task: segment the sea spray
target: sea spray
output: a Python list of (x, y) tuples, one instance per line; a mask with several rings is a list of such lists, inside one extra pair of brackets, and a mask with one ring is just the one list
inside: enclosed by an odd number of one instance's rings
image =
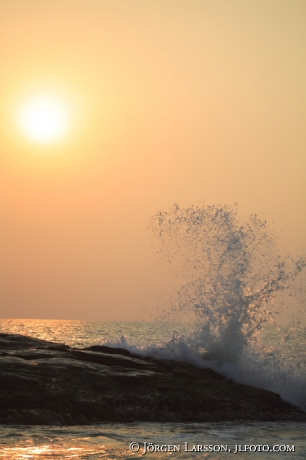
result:
[[(300, 321), (305, 315), (305, 257), (293, 257), (279, 250), (276, 237), (268, 228), (266, 223), (254, 215), (244, 218), (238, 215), (238, 206), (193, 206), (184, 210), (175, 204), (171, 209), (159, 212), (153, 217), (151, 227), (159, 239), (159, 251), (170, 268), (184, 283), (171, 298), (169, 309), (163, 314), (169, 319), (169, 311), (175, 319), (188, 313), (195, 313), (196, 328), (189, 337), (173, 339), (162, 351), (173, 349), (175, 341), (181, 358), (183, 348), (185, 355), (201, 352), (206, 365), (214, 367), (237, 381), (254, 385), (279, 392), (286, 399), (306, 409), (306, 396), (305, 392), (306, 372), (305, 329)], [(296, 357), (297, 345), (301, 352)], [(296, 311), (296, 317), (292, 316), (291, 311)], [(288, 312), (291, 318), (288, 324)], [(192, 350), (187, 353), (186, 347)], [(287, 324), (283, 323), (285, 317)]]

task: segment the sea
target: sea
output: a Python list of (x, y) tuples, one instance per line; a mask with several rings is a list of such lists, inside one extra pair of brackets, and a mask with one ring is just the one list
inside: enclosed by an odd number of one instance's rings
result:
[[(306, 263), (305, 251), (300, 254), (288, 254), (264, 221), (253, 215), (246, 217), (240, 216), (236, 206), (194, 206), (184, 209), (176, 205), (165, 211), (161, 211), (151, 218), (150, 231), (157, 237), (151, 245), (160, 260), (158, 266), (168, 283), (175, 287), (171, 293), (165, 292), (150, 321), (112, 322), (67, 321), (61, 320), (0, 319), (0, 332), (21, 334), (61, 343), (80, 348), (97, 344), (125, 348), (140, 355), (186, 361), (200, 367), (210, 368), (237, 382), (273, 391), (289, 402), (306, 411), (306, 309), (305, 305)], [(0, 459), (111, 459), (162, 458), (190, 459), (194, 458), (221, 459), (238, 458), (242, 460), (254, 458), (306, 459), (306, 422), (260, 422), (239, 420), (234, 422), (214, 423), (105, 423), (87, 426), (17, 426), (1, 425), (0, 430)]]
[[(306, 454), (306, 423), (300, 422), (237, 422), (219, 423), (131, 423), (127, 424), (109, 423), (86, 426), (4, 426), (0, 426), (0, 459), (103, 459), (168, 458), (187, 459), (191, 458), (222, 459), (237, 457), (242, 460), (253, 458), (267, 459), (273, 457), (279, 458), (304, 459)], [(0, 321), (0, 332), (20, 334), (61, 343), (80, 348), (101, 343), (116, 346), (123, 346), (140, 354), (152, 354), (195, 362), (196, 357), (184, 342), (182, 338), (191, 334), (193, 325), (181, 323), (168, 324), (161, 322), (100, 322), (45, 320), (29, 320), (5, 319)]]

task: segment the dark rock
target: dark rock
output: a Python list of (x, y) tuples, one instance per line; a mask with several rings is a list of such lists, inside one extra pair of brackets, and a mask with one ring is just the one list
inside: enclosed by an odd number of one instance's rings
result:
[(306, 413), (282, 400), (278, 395), (268, 391), (237, 384), (208, 369), (199, 369), (189, 364), (175, 361), (139, 357), (123, 349), (118, 349), (102, 346), (89, 347), (85, 349), (74, 349), (67, 346), (19, 335), (0, 334), (0, 424), (37, 424), (41, 425), (86, 424), (104, 422), (156, 421), (161, 422), (196, 422), (238, 420), (260, 420), (264, 421), (285, 420), (306, 421)]

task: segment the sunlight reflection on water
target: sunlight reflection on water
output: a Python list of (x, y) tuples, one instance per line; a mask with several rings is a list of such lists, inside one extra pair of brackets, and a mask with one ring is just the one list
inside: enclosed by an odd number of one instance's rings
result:
[(181, 334), (189, 330), (190, 326), (183, 324), (163, 324), (159, 322), (95, 322), (72, 320), (60, 320), (0, 319), (0, 332), (25, 335), (49, 341), (64, 343), (73, 347), (84, 347), (89, 346), (107, 341), (112, 341), (124, 336), (126, 340), (139, 346), (144, 346), (162, 341), (167, 341), (171, 339), (173, 332)]
[[(236, 444), (289, 445), (295, 445), (295, 452), (284, 452), (278, 453), (277, 458), (303, 460), (306, 453), (305, 424), (292, 422), (254, 422), (234, 423), (190, 423), (186, 424), (156, 423), (104, 424), (89, 426), (55, 427), (23, 426), (0, 426), (0, 458), (10, 460), (30, 459), (34, 460), (49, 459), (122, 459), (150, 458), (158, 460), (164, 458), (173, 458), (183, 460), (193, 458), (205, 458), (206, 460), (235, 458), (234, 452)], [(190, 447), (194, 444), (207, 445), (228, 445), (232, 452), (188, 452), (183, 448), (186, 441)], [(181, 452), (156, 452), (143, 454), (143, 442), (158, 445), (181, 445)], [(264, 460), (271, 457), (271, 453), (252, 452), (252, 458)], [(140, 445), (139, 451), (133, 452), (129, 450), (129, 445), (133, 440)], [(239, 452), (239, 460), (249, 460), (250, 452)]]

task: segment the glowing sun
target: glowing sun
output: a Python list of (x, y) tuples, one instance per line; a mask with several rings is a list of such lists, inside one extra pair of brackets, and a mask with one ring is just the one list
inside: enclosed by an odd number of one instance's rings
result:
[(23, 106), (20, 112), (20, 122), (22, 130), (28, 137), (37, 142), (45, 143), (54, 142), (60, 139), (64, 135), (68, 128), (70, 120), (69, 108), (61, 99), (54, 96), (42, 95), (29, 99)]

